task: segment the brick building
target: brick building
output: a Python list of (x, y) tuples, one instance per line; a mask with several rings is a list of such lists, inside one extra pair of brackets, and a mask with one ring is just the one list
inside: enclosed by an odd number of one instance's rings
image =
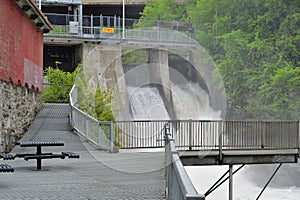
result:
[(43, 33), (49, 32), (52, 28), (51, 24), (37, 7), (33, 0), (2, 0), (0, 6), (0, 95), (0, 152), (9, 151), (13, 145), (14, 142), (24, 134), (42, 104), (41, 95), (43, 80), (42, 74), (43, 66)]

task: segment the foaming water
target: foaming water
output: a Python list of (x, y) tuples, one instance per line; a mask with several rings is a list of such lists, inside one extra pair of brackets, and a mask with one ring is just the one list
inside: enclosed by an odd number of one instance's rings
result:
[(210, 100), (209, 96), (206, 91), (201, 88), (197, 83), (189, 82), (182, 84), (176, 84), (171, 82), (172, 95), (173, 99), (174, 107), (177, 119), (182, 120), (192, 119), (195, 120), (216, 120), (220, 119), (220, 112), (213, 110), (210, 105)]
[[(274, 171), (277, 165), (250, 165), (252, 166), (247, 166), (242, 169), (233, 176), (234, 190), (233, 196), (235, 200), (255, 200)], [(289, 200), (300, 200), (300, 190), (299, 183), (300, 185), (299, 172), (300, 168), (299, 164), (287, 164), (282, 166), (262, 195), (259, 199), (266, 200), (280, 200), (284, 199)], [(185, 167), (198, 193), (204, 194), (228, 169), (228, 166), (202, 166), (200, 167)], [(205, 198), (208, 200), (228, 200), (228, 181)], [(234, 166), (235, 170), (240, 166)], [(287, 182), (291, 184), (286, 184)]]
[(138, 87), (140, 88), (132, 87), (129, 86), (127, 87), (130, 98), (130, 104), (132, 112), (132, 116), (134, 120), (164, 120), (169, 119), (169, 116), (167, 111), (164, 105), (162, 98), (159, 93), (158, 89), (154, 87)]

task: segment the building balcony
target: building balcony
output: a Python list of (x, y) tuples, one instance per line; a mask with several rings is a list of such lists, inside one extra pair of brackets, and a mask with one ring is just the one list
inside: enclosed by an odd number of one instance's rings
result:
[(144, 43), (157, 43), (180, 44), (195, 44), (195, 36), (196, 30), (192, 25), (192, 23), (188, 23), (175, 21), (170, 22), (153, 20), (129, 19), (125, 19), (125, 29), (123, 33), (123, 19), (116, 16), (84, 16), (80, 20), (78, 15), (69, 15), (49, 13), (44, 13), (55, 28), (45, 36), (46, 39), (55, 40), (52, 38), (59, 38), (59, 40), (74, 41), (102, 41), (106, 40), (119, 42), (122, 40), (126, 40), (127, 42)]
[[(41, 2), (43, 5), (53, 4), (57, 4), (57, 5), (61, 4), (74, 5), (78, 4), (82, 4), (82, 0), (41, 0)], [(36, 0), (34, 1), (38, 4), (40, 1), (40, 0)]]

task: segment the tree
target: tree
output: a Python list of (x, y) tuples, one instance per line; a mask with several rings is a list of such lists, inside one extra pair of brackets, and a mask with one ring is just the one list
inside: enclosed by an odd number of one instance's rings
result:
[(158, 13), (162, 12), (165, 20), (169, 20), (178, 19), (191, 21), (197, 28), (197, 40), (210, 53), (222, 75), (227, 95), (228, 105), (228, 117), (232, 119), (247, 119), (251, 118), (268, 119), (300, 119), (299, 86), (300, 46), (300, 0), (237, 0), (186, 0), (178, 10), (172, 0), (163, 0), (161, 1), (152, 1), (146, 7), (143, 13), (143, 18), (152, 19), (156, 19)]

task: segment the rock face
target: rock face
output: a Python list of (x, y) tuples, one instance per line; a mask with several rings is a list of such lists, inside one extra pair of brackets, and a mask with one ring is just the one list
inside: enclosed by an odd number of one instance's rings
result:
[(42, 94), (39, 92), (0, 80), (0, 153), (6, 153), (10, 151), (13, 147), (16, 141), (24, 135), (28, 129), (31, 123), (42, 106)]

